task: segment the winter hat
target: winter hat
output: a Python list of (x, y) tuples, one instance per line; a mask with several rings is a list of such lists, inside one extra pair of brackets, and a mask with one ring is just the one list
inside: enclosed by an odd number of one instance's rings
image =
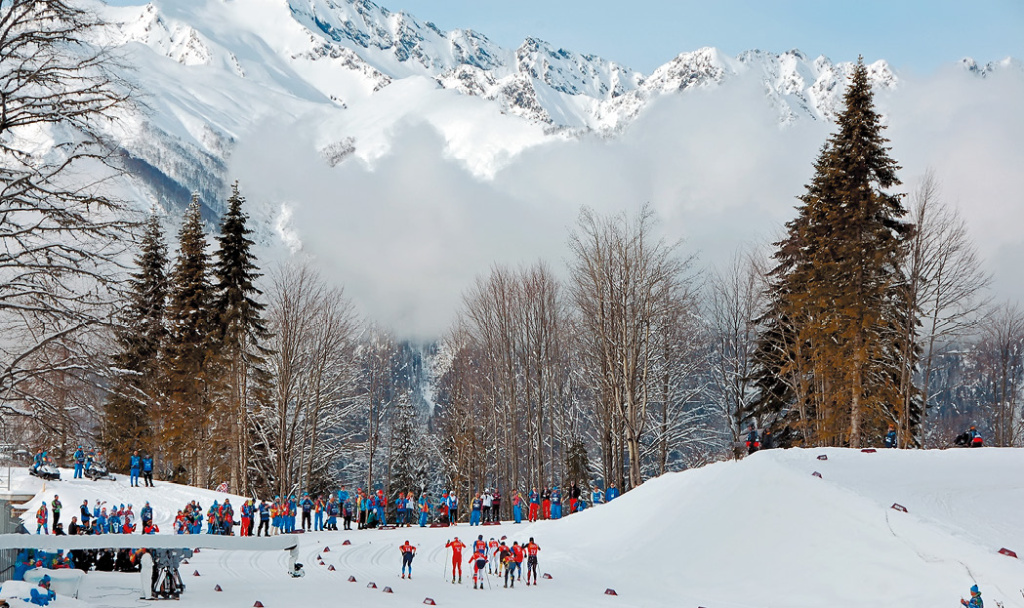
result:
[(976, 595), (980, 594), (980, 592), (978, 587), (976, 584), (971, 587), (970, 591), (972, 595)]

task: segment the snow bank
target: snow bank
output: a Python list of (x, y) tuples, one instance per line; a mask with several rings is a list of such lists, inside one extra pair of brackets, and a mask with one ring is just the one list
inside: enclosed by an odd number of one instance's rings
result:
[[(976, 581), (989, 605), (1024, 608), (1024, 563), (997, 553), (1001, 547), (1024, 551), (1024, 520), (1017, 515), (1024, 498), (1024, 450), (986, 448), (978, 450), (915, 451), (893, 450), (869, 454), (843, 449), (767, 451), (738, 462), (720, 463), (655, 479), (613, 502), (558, 521), (516, 525), (311, 533), (299, 535), (301, 560), (308, 574), (300, 580), (287, 577), (286, 552), (201, 551), (183, 570), (187, 587), (181, 606), (235, 606), (358, 605), (420, 606), (427, 596), (443, 607), (521, 606), (524, 602), (563, 606), (758, 608), (861, 608), (874, 605), (919, 608), (954, 605)], [(468, 543), (478, 535), (524, 541), (533, 535), (541, 547), (539, 572), (552, 575), (538, 586), (507, 588), (492, 574), (486, 593), (471, 588), (471, 570), (465, 564), (462, 584), (452, 585), (446, 541), (456, 535)], [(69, 514), (73, 499), (131, 500), (138, 510), (142, 498), (148, 498), (162, 518), (170, 518), (181, 504), (196, 497), (206, 507), (218, 493), (158, 482), (157, 489), (130, 488), (119, 482), (64, 481), (49, 483), (39, 498), (59, 492)], [(138, 575), (91, 573), (84, 579), (79, 597), (95, 606), (136, 606)], [(406, 539), (419, 547), (412, 580), (399, 578), (401, 559), (398, 548)], [(892, 509), (893, 502), (907, 507), (906, 513)], [(603, 594), (606, 588), (616, 589), (617, 597)], [(388, 585), (394, 594), (380, 593)]]

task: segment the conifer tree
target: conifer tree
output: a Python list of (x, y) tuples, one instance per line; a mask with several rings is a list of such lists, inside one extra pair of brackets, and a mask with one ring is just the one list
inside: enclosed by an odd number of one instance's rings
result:
[(195, 485), (209, 485), (223, 473), (223, 445), (219, 445), (210, 425), (219, 389), (220, 373), (218, 330), (219, 320), (215, 310), (214, 292), (210, 280), (210, 258), (201, 218), (198, 197), (194, 196), (185, 214), (179, 237), (179, 252), (172, 276), (168, 312), (168, 338), (165, 350), (166, 364), (166, 402), (163, 414), (164, 434), (173, 476)]
[(905, 314), (905, 282), (900, 265), (912, 227), (903, 221), (902, 195), (889, 191), (900, 184), (897, 163), (890, 156), (879, 115), (875, 110), (866, 68), (861, 59), (854, 69), (835, 133), (827, 140), (815, 164), (815, 174), (800, 199), (797, 218), (787, 224), (788, 232), (774, 256), (778, 263), (772, 273), (771, 309), (763, 319), (761, 342), (755, 356), (761, 397), (751, 414), (780, 419), (777, 436), (795, 436), (813, 444), (861, 446), (862, 442), (880, 440), (888, 423), (898, 421), (903, 401), (900, 386), (902, 336), (907, 335), (907, 324), (917, 322)]
[(254, 242), (247, 237), (253, 232), (246, 225), (247, 217), (242, 208), (245, 202), (235, 181), (218, 237), (219, 247), (214, 269), (216, 284), (216, 309), (219, 314), (219, 336), (225, 368), (225, 388), (228, 401), (225, 424), (230, 429), (231, 487), (244, 494), (248, 491), (246, 464), (249, 460), (251, 416), (250, 412), (251, 388), (259, 389), (266, 385), (265, 358), (266, 351), (260, 344), (270, 336), (261, 314), (266, 306), (255, 298), (263, 294), (255, 285), (260, 276), (252, 249)]
[(426, 489), (429, 481), (427, 457), (423, 449), (424, 435), (415, 406), (408, 392), (402, 392), (397, 396), (391, 427), (388, 462), (390, 491), (389, 501), (393, 501), (399, 492), (413, 491), (417, 495)]
[(113, 357), (114, 367), (117, 371), (104, 407), (102, 442), (110, 464), (114, 467), (123, 470), (127, 468), (129, 456), (134, 449), (153, 449), (149, 443), (153, 434), (153, 414), (157, 389), (157, 378), (161, 368), (160, 357), (166, 333), (164, 318), (168, 288), (166, 245), (158, 217), (154, 212), (146, 223), (141, 242), (141, 251), (135, 259), (137, 271), (130, 276), (128, 299), (120, 317), (116, 334), (119, 350)]

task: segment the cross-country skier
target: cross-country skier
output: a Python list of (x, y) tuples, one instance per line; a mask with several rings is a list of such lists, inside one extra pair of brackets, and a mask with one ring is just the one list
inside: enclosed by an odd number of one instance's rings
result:
[(487, 554), (489, 558), (488, 570), (488, 574), (500, 574), (499, 549), (499, 542), (492, 537), (489, 541), (487, 547)]
[(475, 553), (479, 553), (483, 554), (486, 559), (487, 553), (487, 542), (483, 540), (482, 535), (479, 535), (477, 540), (473, 542), (473, 550)]
[(410, 544), (407, 539), (404, 544), (399, 547), (402, 554), (403, 565), (402, 566), (402, 579), (406, 578), (406, 568), (408, 568), (408, 578), (411, 579), (411, 570), (412, 562), (416, 552), (416, 547)]
[(889, 424), (887, 433), (884, 439), (884, 448), (897, 448), (897, 434), (895, 428), (893, 424)]
[(500, 545), (498, 552), (499, 552), (499, 559), (504, 571), (504, 587), (509, 588), (509, 580), (511, 577), (511, 586), (514, 587), (515, 578), (514, 573), (514, 556), (510, 547), (509, 548), (503, 540)]
[[(477, 589), (478, 580), (481, 591), (484, 587), (484, 569), (487, 565), (487, 556), (477, 548), (479, 544), (475, 543), (474, 546), (475, 551), (468, 561), (474, 564), (474, 573), (473, 577), (474, 583), (474, 589)], [(482, 542), (482, 536), (480, 541), (477, 542)]]
[(968, 608), (983, 608), (984, 604), (978, 587), (976, 584), (970, 588), (971, 600), (960, 599), (962, 605)]
[(458, 572), (458, 582), (461, 583), (462, 573), (461, 559), (462, 557), (462, 551), (466, 546), (457, 536), (454, 539), (447, 542), (445, 548), (452, 548), (452, 569), (453, 573), (452, 578), (452, 583), (456, 584), (456, 569)]
[(538, 564), (537, 554), (541, 548), (534, 542), (534, 537), (531, 537), (525, 548), (527, 556), (527, 586), (530, 586), (531, 574), (532, 572), (533, 584), (536, 587), (538, 578), (537, 569), (537, 562)]
[(522, 564), (525, 554), (524, 547), (522, 546), (517, 541), (513, 543), (512, 548), (511, 548), (513, 555), (512, 565), (515, 571), (516, 578), (521, 581), (522, 579)]

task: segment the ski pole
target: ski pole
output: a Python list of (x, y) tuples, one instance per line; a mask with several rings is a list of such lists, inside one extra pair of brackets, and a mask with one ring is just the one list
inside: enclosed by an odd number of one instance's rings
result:
[[(442, 581), (446, 580), (446, 575), (447, 567), (445, 564), (447, 563), (447, 559), (448, 551), (446, 543), (444, 560), (442, 564)], [(453, 579), (454, 577), (454, 565), (453, 567)], [(450, 543), (450, 539), (448, 542)]]

